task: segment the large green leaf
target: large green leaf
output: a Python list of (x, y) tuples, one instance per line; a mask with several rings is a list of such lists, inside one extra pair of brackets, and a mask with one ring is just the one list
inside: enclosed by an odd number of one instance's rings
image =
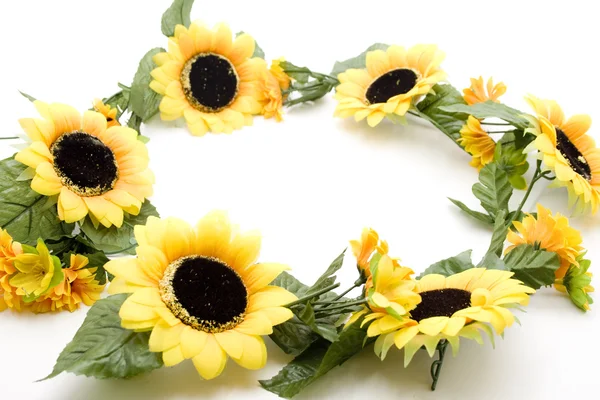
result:
[(448, 83), (444, 85), (435, 85), (430, 93), (420, 102), (416, 106), (416, 110), (420, 117), (430, 122), (458, 145), (458, 140), (461, 136), (460, 131), (465, 124), (467, 116), (460, 114), (443, 110), (444, 106), (455, 105), (464, 105), (466, 104), (460, 92)]
[(492, 217), (487, 214), (476, 211), (471, 209), (463, 203), (455, 199), (449, 198), (449, 200), (459, 208), (470, 216), (481, 222), (482, 222), (488, 225), (492, 225), (494, 221)]
[(156, 66), (152, 58), (157, 54), (166, 51), (162, 48), (154, 48), (146, 53), (140, 61), (137, 71), (134, 77), (130, 92), (129, 107), (134, 114), (141, 118), (142, 122), (146, 122), (158, 112), (161, 96), (148, 86), (152, 80), (150, 73)]
[(330, 344), (322, 340), (315, 343), (308, 349), (283, 368), (277, 375), (270, 379), (260, 381), (261, 387), (284, 398), (292, 398), (317, 379), (321, 377), (335, 367), (342, 364), (362, 350), (366, 337), (366, 327), (360, 329), (360, 323), (356, 323), (342, 331), (339, 336), (339, 340)]
[(335, 282), (336, 278), (334, 274), (342, 267), (346, 250), (344, 250), (339, 256), (335, 258), (327, 269), (306, 292), (304, 295), (314, 293), (326, 287), (331, 285)]
[(463, 115), (465, 119), (470, 115), (471, 115), (478, 119), (491, 118), (493, 117), (501, 119), (511, 124), (515, 127), (521, 129), (526, 129), (528, 126), (528, 121), (523, 116), (525, 113), (507, 106), (506, 105), (488, 100), (488, 101), (481, 103), (477, 103), (470, 106), (465, 104), (458, 104), (441, 106), (442, 111)]
[(14, 240), (31, 245), (35, 244), (38, 238), (49, 239), (58, 239), (65, 235), (71, 234), (74, 228), (74, 224), (67, 224), (59, 220), (55, 205), (47, 205), (48, 198), (33, 191), (30, 186), (31, 180), (16, 180), (27, 167), (12, 158), (8, 158), (0, 161), (0, 226), (8, 231)]
[(98, 301), (90, 309), (83, 323), (72, 340), (64, 349), (59, 356), (51, 374), (43, 379), (48, 379), (56, 376), (63, 372), (70, 372), (75, 374), (103, 379), (110, 378), (129, 378), (159, 368), (163, 365), (161, 353), (153, 353), (148, 350), (148, 343), (150, 332), (136, 332), (122, 328), (118, 310), (129, 295), (119, 294)]
[(168, 37), (174, 36), (175, 29), (176, 25), (182, 25), (188, 28), (191, 23), (191, 19), (190, 15), (194, 0), (174, 0), (170, 7), (163, 14), (161, 22), (161, 29), (163, 34)]
[(501, 256), (504, 247), (504, 243), (506, 239), (508, 232), (508, 228), (506, 225), (506, 218), (507, 214), (506, 210), (502, 210), (497, 214), (494, 226), (494, 228), (490, 244), (487, 253), (495, 254), (497, 257)]
[(375, 43), (367, 48), (366, 50), (357, 56), (348, 59), (343, 61), (336, 61), (330, 75), (337, 77), (337, 75), (349, 69), (361, 69), (366, 68), (366, 56), (368, 52), (376, 50), (381, 50), (386, 51), (389, 45), (381, 43)]
[(483, 208), (495, 219), (499, 211), (504, 210), (508, 212), (508, 203), (512, 195), (513, 190), (508, 178), (508, 175), (494, 163), (489, 163), (480, 170), (479, 177), (480, 183), (476, 183), (472, 188), (473, 193), (480, 201)]
[(475, 268), (471, 260), (471, 250), (467, 250), (455, 256), (437, 262), (428, 267), (423, 273), (419, 275), (419, 279), (428, 274), (440, 274), (445, 276), (449, 276), (457, 273), (462, 272), (468, 269)]
[(144, 225), (149, 216), (159, 216), (155, 207), (151, 203), (147, 199), (142, 205), (140, 212), (137, 216), (126, 214), (123, 224), (120, 228), (113, 226), (107, 228), (101, 225), (96, 229), (88, 218), (81, 226), (81, 230), (97, 249), (112, 254), (120, 253), (135, 254), (135, 250), (136, 242), (134, 236), (134, 225)]
[(505, 256), (504, 261), (507, 269), (514, 272), (514, 278), (520, 280), (525, 284), (535, 289), (553, 284), (555, 279), (555, 272), (560, 266), (560, 261), (557, 253), (535, 249), (533, 245), (523, 244), (513, 249)]

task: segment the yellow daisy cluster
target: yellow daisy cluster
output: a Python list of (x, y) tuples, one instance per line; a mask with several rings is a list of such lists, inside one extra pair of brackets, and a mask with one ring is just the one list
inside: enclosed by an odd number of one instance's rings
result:
[(336, 116), (344, 118), (353, 116), (357, 122), (366, 118), (369, 126), (373, 127), (379, 124), (386, 115), (404, 116), (415, 102), (430, 91), (432, 86), (446, 78), (446, 73), (439, 67), (445, 55), (433, 45), (417, 45), (408, 49), (395, 45), (388, 47), (386, 51), (380, 50), (369, 51), (366, 55), (366, 69), (349, 69), (338, 75), (340, 83), (336, 88), (335, 99), (339, 101), (335, 111)]
[(563, 111), (556, 101), (537, 98), (531, 95), (526, 97), (526, 100), (533, 109), (537, 116), (529, 118), (532, 127), (527, 130), (537, 136), (527, 150), (535, 149), (539, 151), (539, 156), (547, 167), (556, 174), (556, 185), (564, 186), (568, 189), (571, 206), (576, 204), (576, 212), (583, 213), (590, 210), (594, 215), (600, 207), (600, 149), (596, 147), (594, 139), (587, 134), (592, 122), (589, 115), (575, 115), (566, 120)]
[(225, 24), (218, 24), (213, 30), (198, 22), (193, 22), (188, 28), (177, 24), (173, 37), (169, 38), (168, 51), (155, 55), (154, 61), (158, 67), (151, 72), (153, 79), (149, 86), (163, 97), (159, 107), (162, 120), (175, 120), (183, 117), (192, 135), (203, 135), (208, 132), (221, 133), (229, 133), (252, 123), (252, 116), (261, 114), (268, 118), (275, 118), (281, 121), (282, 93), (289, 85), (289, 80), (276, 61), (269, 71), (263, 59), (252, 56), (255, 49), (255, 41), (249, 34), (242, 34), (233, 39), (231, 29)]
[[(81, 303), (91, 306), (98, 299), (105, 286), (99, 284), (95, 277), (96, 268), (85, 268), (89, 261), (85, 256), (73, 254), (70, 260), (70, 266), (66, 268), (61, 268), (59, 259), (51, 255), (43, 241), (39, 240), (36, 248), (29, 248), (13, 240), (11, 236), (4, 230), (0, 229), (0, 311), (10, 308), (19, 311), (27, 309), (37, 313), (41, 313), (66, 309), (72, 312), (78, 308)], [(57, 274), (62, 275), (61, 279), (57, 281)]]
[(148, 168), (148, 154), (146, 146), (137, 139), (137, 132), (131, 128), (119, 126), (108, 127), (107, 117), (99, 112), (87, 111), (82, 115), (72, 107), (61, 104), (49, 104), (39, 101), (33, 103), (43, 119), (22, 119), (18, 121), (32, 142), (28, 147), (16, 154), (15, 159), (29, 167), (33, 175), (30, 188), (44, 196), (57, 196), (57, 209), (59, 218), (69, 223), (83, 220), (88, 215), (95, 226), (121, 227), (125, 212), (134, 215), (138, 214), (145, 199), (151, 195), (154, 176)]
[(394, 345), (399, 349), (405, 348), (405, 366), (409, 364), (416, 351), (424, 345), (432, 357), (437, 345), (442, 340), (447, 340), (456, 352), (458, 350), (460, 337), (481, 341), (479, 329), (491, 334), (490, 325), (497, 334), (502, 334), (505, 328), (511, 326), (515, 319), (509, 308), (513, 304), (528, 305), (529, 296), (534, 290), (511, 278), (512, 272), (475, 268), (464, 271), (448, 277), (436, 274), (429, 274), (418, 280), (410, 278), (411, 271), (404, 267), (395, 267), (388, 256), (383, 256), (373, 272), (373, 286), (367, 293), (367, 305), (364, 309), (353, 314), (347, 324), (352, 324), (362, 319), (362, 325), (369, 324), (366, 336), (377, 337), (374, 350), (381, 358), (385, 357), (390, 348)]
[(224, 213), (213, 212), (201, 219), (195, 227), (175, 218), (161, 219), (149, 217), (146, 226), (135, 226), (135, 236), (139, 245), (136, 258), (111, 260), (104, 268), (116, 276), (109, 287), (109, 293), (132, 293), (119, 309), (123, 328), (139, 331), (152, 331), (149, 343), (150, 351), (161, 352), (165, 366), (172, 366), (190, 358), (199, 373), (204, 379), (213, 379), (222, 373), (228, 357), (244, 368), (259, 369), (265, 365), (267, 356), (266, 347), (261, 336), (271, 334), (273, 326), (289, 320), (294, 314), (283, 306), (298, 299), (295, 295), (280, 287), (268, 285), (288, 266), (274, 263), (256, 263), (262, 238), (255, 232), (239, 234)]
[(498, 98), (506, 93), (507, 88), (503, 81), (494, 85), (493, 78), (489, 78), (485, 87), (483, 77), (478, 78), (470, 78), (471, 86), (463, 90), (463, 97), (467, 104), (471, 105), (488, 101), (499, 102)]

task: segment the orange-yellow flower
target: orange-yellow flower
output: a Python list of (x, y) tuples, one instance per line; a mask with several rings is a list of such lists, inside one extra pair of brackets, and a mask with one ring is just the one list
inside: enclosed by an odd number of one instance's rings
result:
[(272, 60), (271, 64), (270, 71), (277, 80), (281, 89), (283, 90), (287, 90), (291, 84), (291, 80), (289, 76), (285, 72), (283, 68), (282, 68), (280, 64), (286, 60), (282, 57), (276, 60)]
[(11, 285), (9, 281), (12, 274), (13, 274), (17, 271), (13, 264), (13, 261), (16, 256), (23, 253), (21, 244), (13, 240), (6, 230), (0, 228), (0, 311), (10, 308), (21, 310), (22, 306), (21, 296), (17, 295), (15, 287)]
[(107, 127), (120, 126), (120, 124), (117, 118), (117, 109), (113, 108), (109, 105), (104, 103), (99, 99), (95, 99), (93, 104), (94, 110), (104, 115), (107, 121)]
[(487, 93), (483, 79), (480, 75), (479, 79), (471, 78), (471, 86), (463, 90), (463, 96), (468, 105), (472, 105), (490, 100), (494, 102), (499, 102), (498, 98), (506, 92), (507, 88), (505, 84), (501, 82), (494, 85), (492, 77), (487, 80)]
[(458, 141), (465, 149), (470, 154), (473, 156), (470, 165), (480, 170), (484, 166), (492, 162), (494, 158), (496, 143), (482, 127), (480, 121), (472, 116), (469, 116), (467, 122), (460, 131), (461, 137)]

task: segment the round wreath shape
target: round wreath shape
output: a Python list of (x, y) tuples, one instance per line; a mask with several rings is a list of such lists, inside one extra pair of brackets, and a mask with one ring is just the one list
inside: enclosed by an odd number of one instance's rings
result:
[[(144, 56), (130, 86), (119, 84), (120, 90), (82, 113), (63, 104), (47, 104), (28, 95), (42, 118), (20, 119), (26, 141), (14, 156), (1, 161), (0, 202), (5, 211), (0, 216), (0, 309), (40, 313), (79, 309), (82, 303), (91, 307), (81, 328), (60, 354), (48, 380), (64, 371), (99, 378), (127, 378), (190, 360), (202, 379), (217, 379), (230, 360), (249, 370), (264, 368), (268, 358), (264, 338), (268, 335), (281, 350), (296, 357), (273, 378), (259, 382), (265, 389), (287, 399), (294, 396), (319, 377), (370, 346), (383, 361), (392, 348), (403, 350), (405, 368), (421, 348), (434, 360), (431, 367), (432, 391), (437, 386), (448, 344), (456, 356), (462, 338), (483, 343), (484, 334), (491, 342), (518, 321), (515, 312), (528, 304), (530, 296), (543, 286), (554, 286), (585, 312), (592, 303), (591, 275), (581, 234), (571, 226), (568, 218), (539, 204), (532, 214), (523, 209), (535, 183), (546, 180), (569, 191), (569, 206), (578, 214), (596, 213), (600, 206), (600, 151), (587, 133), (592, 121), (586, 114), (566, 118), (558, 103), (528, 95), (530, 114), (512, 108), (499, 101), (507, 86), (478, 77), (461, 93), (448, 83), (441, 65), (445, 54), (434, 45), (407, 47), (377, 43), (355, 57), (336, 63), (328, 75), (278, 59), (267, 65), (263, 51), (248, 33), (233, 35), (226, 23), (211, 27), (190, 20), (191, 0), (175, 0), (163, 15), (162, 28), (169, 46), (152, 49)], [(472, 191), (483, 210), (473, 210), (458, 200), (450, 200), (466, 214), (490, 227), (491, 243), (483, 259), (475, 263), (469, 250), (433, 264), (416, 277), (414, 271), (389, 254), (389, 245), (370, 227), (349, 243), (356, 265), (356, 282), (342, 291), (335, 279), (346, 255), (344, 250), (311, 286), (296, 280), (285, 264), (260, 261), (261, 235), (255, 231), (242, 233), (223, 211), (212, 211), (193, 225), (175, 218), (161, 219), (148, 199), (153, 193), (154, 176), (148, 168), (147, 138), (140, 134), (141, 125), (157, 114), (166, 121), (184, 118), (190, 134), (229, 133), (251, 124), (255, 115), (282, 121), (284, 107), (317, 100), (334, 89), (337, 105), (333, 115), (376, 126), (386, 119), (406, 125), (413, 118), (424, 118), (473, 158), (470, 164), (480, 172)], [(527, 182), (528, 154), (537, 154), (532, 178)], [(519, 191), (525, 191), (516, 210), (509, 209), (509, 199)], [(107, 285), (109, 297), (100, 298)]]

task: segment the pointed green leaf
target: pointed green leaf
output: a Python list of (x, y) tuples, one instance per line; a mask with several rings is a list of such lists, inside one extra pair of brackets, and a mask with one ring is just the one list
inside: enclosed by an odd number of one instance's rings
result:
[(489, 225), (493, 224), (494, 219), (487, 214), (472, 210), (467, 206), (463, 203), (455, 199), (449, 198), (450, 201), (467, 214), (472, 217), (479, 221)]
[(442, 111), (458, 114), (462, 114), (466, 120), (468, 115), (471, 115), (478, 119), (493, 118), (499, 118), (511, 124), (516, 128), (521, 129), (526, 129), (528, 126), (528, 121), (523, 116), (525, 113), (507, 106), (506, 105), (489, 100), (482, 103), (477, 103), (470, 106), (465, 104), (445, 105), (441, 107)]
[(163, 14), (161, 22), (161, 29), (163, 34), (168, 37), (174, 36), (175, 29), (176, 25), (182, 25), (187, 28), (191, 23), (191, 19), (190, 15), (194, 0), (174, 0), (170, 7)]
[(375, 43), (367, 48), (366, 50), (357, 56), (348, 59), (343, 61), (336, 61), (330, 75), (337, 77), (341, 73), (349, 69), (362, 69), (366, 68), (366, 56), (368, 52), (376, 50), (381, 50), (386, 51), (389, 45), (381, 43)]
[(506, 210), (500, 210), (497, 215), (492, 236), (490, 245), (487, 252), (489, 254), (494, 254), (499, 257), (501, 255), (504, 248), (504, 243), (506, 239), (508, 233), (508, 229), (506, 225), (506, 220), (505, 218), (507, 214)]
[(141, 118), (142, 122), (145, 122), (158, 113), (158, 110), (161, 99), (160, 95), (150, 88), (149, 84), (153, 80), (150, 74), (153, 69), (157, 67), (152, 58), (157, 54), (166, 51), (162, 48), (154, 48), (146, 53), (140, 61), (137, 71), (134, 77), (130, 92), (129, 107), (134, 114)]
[(19, 91), (20, 94), (31, 102), (35, 102), (37, 99), (30, 95), (21, 91)]
[(512, 195), (513, 190), (508, 178), (507, 174), (494, 163), (490, 163), (483, 167), (479, 174), (479, 183), (474, 184), (472, 189), (473, 193), (480, 201), (482, 206), (494, 219), (499, 211), (504, 210), (508, 212), (508, 203)]
[(433, 264), (424, 271), (418, 278), (419, 279), (428, 274), (440, 274), (446, 276), (450, 276), (457, 273), (462, 272), (468, 269), (475, 268), (471, 260), (471, 256), (472, 250), (468, 250), (461, 253), (456, 256), (445, 259), (440, 261)]
[(59, 356), (51, 374), (44, 379), (49, 379), (58, 375), (63, 372), (70, 372), (75, 374), (102, 379), (111, 378), (128, 378), (145, 373), (163, 366), (162, 353), (153, 353), (149, 351), (148, 344), (150, 332), (137, 332), (122, 328), (119, 313), (120, 307), (127, 298), (128, 294), (119, 294), (98, 301), (90, 308), (82, 326), (78, 330), (73, 339), (64, 349)]
[(328, 268), (306, 292), (305, 295), (316, 292), (328, 286), (329, 286), (335, 282), (335, 278), (334, 274), (342, 267), (346, 249), (340, 255), (333, 260)]
[(526, 285), (535, 289), (553, 284), (555, 280), (555, 272), (560, 266), (560, 260), (556, 253), (543, 250), (536, 250), (532, 245), (522, 244), (513, 249), (505, 256), (504, 261), (507, 269), (514, 272), (514, 278), (520, 280)]
[(420, 117), (430, 122), (458, 145), (458, 140), (461, 136), (460, 131), (466, 122), (467, 116), (457, 113), (444, 111), (444, 106), (455, 105), (466, 105), (466, 104), (460, 92), (452, 86), (448, 84), (442, 85), (435, 85), (430, 93), (425, 96), (425, 98), (416, 105), (416, 111)]

